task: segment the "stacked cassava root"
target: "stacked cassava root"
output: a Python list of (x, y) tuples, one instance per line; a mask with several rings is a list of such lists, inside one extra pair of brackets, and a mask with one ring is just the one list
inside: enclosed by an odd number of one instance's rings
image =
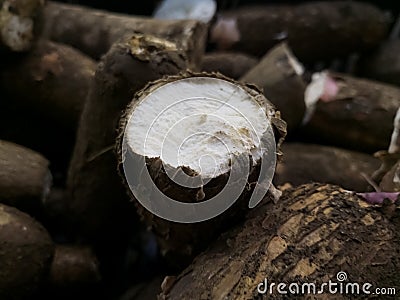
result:
[[(399, 204), (400, 140), (400, 73), (395, 62), (389, 66), (384, 58), (396, 51), (397, 40), (389, 32), (394, 20), (385, 12), (370, 4), (344, 1), (244, 7), (222, 10), (207, 24), (194, 20), (163, 20), (99, 10), (82, 6), (35, 0), (0, 1), (0, 212), (0, 299), (82, 299), (87, 297), (105, 299), (251, 299), (264, 297), (257, 288), (267, 278), (269, 282), (325, 282), (336, 279), (338, 272), (346, 272), (349, 281), (400, 290)], [(201, 209), (216, 199), (220, 202), (211, 208)], [(275, 292), (269, 299), (286, 299)], [(348, 295), (333, 295), (335, 299), (346, 299)], [(305, 299), (310, 295), (300, 294), (296, 298)]]

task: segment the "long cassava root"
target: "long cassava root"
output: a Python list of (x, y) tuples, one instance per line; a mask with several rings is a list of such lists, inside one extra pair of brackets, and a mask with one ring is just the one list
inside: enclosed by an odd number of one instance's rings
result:
[[(71, 195), (71, 199), (68, 205), (74, 219), (79, 225), (83, 234), (105, 237), (104, 231), (112, 233), (112, 227), (124, 218), (120, 218), (115, 223), (116, 215), (126, 212), (127, 197), (123, 186), (117, 172), (117, 160), (113, 152), (116, 137), (119, 118), (126, 106), (132, 99), (135, 93), (149, 82), (160, 78), (165, 75), (174, 74), (186, 69), (188, 65), (185, 53), (178, 49), (174, 43), (151, 36), (136, 34), (115, 44), (99, 63), (81, 118), (80, 126), (77, 135), (77, 140), (69, 170), (68, 179), (68, 189)], [(103, 228), (104, 232), (98, 229)]]
[(205, 41), (207, 34), (207, 27), (204, 23), (193, 20), (157, 20), (150, 18), (131, 16), (106, 12), (76, 5), (58, 3), (49, 1), (46, 6), (43, 13), (43, 37), (73, 46), (85, 53), (97, 59), (108, 51), (114, 43), (123, 38), (134, 33), (140, 33), (153, 35), (173, 42), (186, 53), (189, 60), (189, 67), (194, 69), (199, 66), (205, 46)]
[[(202, 254), (184, 271), (176, 279), (164, 280), (162, 299), (255, 299), (266, 297), (270, 299), (287, 299), (289, 294), (284, 295), (278, 292), (275, 285), (271, 294), (269, 289), (272, 283), (298, 283), (300, 290), (292, 296), (298, 299), (308, 299), (301, 289), (301, 283), (314, 283), (318, 287), (330, 280), (339, 282), (336, 277), (339, 272), (346, 272), (348, 282), (371, 283), (370, 293), (376, 287), (390, 287), (399, 288), (400, 280), (398, 272), (400, 248), (398, 230), (394, 224), (375, 208), (367, 204), (353, 194), (332, 185), (310, 184), (286, 191), (278, 204), (267, 204), (252, 211), (244, 224), (222, 236), (219, 241)], [(331, 298), (326, 288), (323, 295), (328, 297), (323, 299), (348, 299), (356, 294), (337, 294)], [(260, 284), (262, 292), (266, 287), (266, 294), (262, 295), (257, 291)], [(266, 278), (269, 286), (264, 286)]]
[(400, 103), (400, 88), (391, 85), (369, 80), (356, 78), (349, 75), (330, 72), (323, 72), (314, 79), (307, 89), (310, 95), (318, 95), (314, 113), (309, 109), (313, 106), (307, 104), (312, 97), (306, 95), (305, 100), (308, 107), (307, 122), (304, 128), (304, 133), (311, 141), (340, 146), (365, 152), (373, 152), (388, 148), (393, 130), (393, 120)]
[(366, 154), (334, 147), (312, 144), (286, 143), (282, 145), (283, 157), (277, 168), (274, 183), (281, 185), (288, 182), (294, 186), (312, 182), (316, 182), (334, 184), (353, 191), (363, 192), (373, 188), (370, 182), (372, 175), (379, 165), (379, 160), (371, 155)]
[[(263, 55), (280, 40), (287, 39), (289, 45), (293, 50), (294, 54), (302, 61), (312, 61), (346, 55), (352, 52), (365, 50), (375, 46), (384, 39), (387, 33), (390, 20), (384, 12), (367, 3), (342, 1), (319, 1), (290, 6), (286, 5), (270, 5), (251, 7), (244, 7), (222, 13), (220, 17), (213, 26), (211, 33), (211, 41), (224, 48), (235, 50), (259, 56)], [(227, 36), (231, 36), (231, 38), (227, 40)]]

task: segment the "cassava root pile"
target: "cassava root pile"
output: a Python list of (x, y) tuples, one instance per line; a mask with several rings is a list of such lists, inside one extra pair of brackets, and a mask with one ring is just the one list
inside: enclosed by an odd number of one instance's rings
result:
[[(205, 23), (194, 20), (159, 20), (147, 16), (129, 15), (130, 11), (138, 12), (143, 5), (153, 6), (156, 1), (119, 3), (107, 1), (95, 4), (108, 10), (91, 9), (92, 0), (76, 0), (76, 4), (31, 0), (0, 0), (0, 299), (156, 299), (156, 293), (162, 299), (276, 299), (281, 295), (260, 295), (256, 289), (263, 282), (333, 281), (340, 270), (346, 273), (350, 282), (370, 282), (375, 287), (395, 288), (400, 294), (399, 261), (399, 223), (398, 204), (400, 180), (400, 99), (396, 55), (400, 21), (389, 17), (398, 15), (400, 6), (381, 2), (378, 8), (363, 1), (324, 1), (281, 4), (277, 1), (217, 1), (217, 14)], [(166, 0), (159, 3), (178, 3), (180, 10), (189, 3), (185, 0)], [(315, 299), (346, 299), (349, 295), (324, 295)], [(195, 0), (195, 8), (213, 2)], [(310, 299), (315, 295), (298, 295), (297, 299)], [(385, 82), (366, 80), (363, 75)], [(195, 13), (205, 18), (206, 10)]]

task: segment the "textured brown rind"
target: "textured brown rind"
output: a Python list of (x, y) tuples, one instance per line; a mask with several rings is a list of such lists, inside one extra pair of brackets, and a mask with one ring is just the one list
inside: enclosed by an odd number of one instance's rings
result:
[(49, 164), (48, 160), (38, 153), (22, 146), (6, 141), (0, 140), (0, 203), (16, 207), (21, 210), (31, 213), (37, 212), (41, 206), (41, 202), (48, 196), (52, 183), (52, 177), (48, 168)]
[(157, 299), (157, 295), (161, 292), (161, 284), (163, 280), (163, 277), (156, 277), (152, 279), (152, 280), (140, 283), (135, 285), (131, 287), (121, 296), (120, 300), (152, 300)]
[(281, 162), (278, 164), (274, 181), (275, 185), (281, 185), (288, 182), (295, 186), (307, 183), (316, 182), (326, 183), (338, 185), (348, 190), (364, 192), (372, 188), (367, 179), (379, 167), (380, 163), (378, 159), (366, 154), (327, 146), (309, 144), (285, 143), (282, 147), (283, 156)]
[(201, 71), (210, 73), (213, 72), (218, 72), (226, 76), (234, 79), (238, 79), (242, 76), (253, 67), (257, 64), (258, 58), (238, 52), (215, 52), (213, 53), (206, 53), (203, 57), (202, 62)]
[(54, 250), (54, 246), (46, 230), (32, 218), (14, 208), (0, 204), (0, 299), (29, 299), (33, 297), (39, 286), (43, 283), (49, 268)]
[(87, 96), (89, 88), (96, 66), (95, 62), (90, 58), (76, 50), (68, 46), (47, 41), (42, 40), (36, 44), (30, 52), (18, 58), (19, 60), (0, 70), (0, 88), (9, 95), (10, 104), (18, 107), (22, 110), (35, 114), (40, 118), (45, 118), (54, 125), (57, 124), (75, 132), (81, 111)]
[[(319, 284), (330, 281), (337, 282), (336, 275), (339, 271), (347, 272), (347, 282), (370, 283), (375, 287), (400, 287), (400, 278), (398, 273), (400, 245), (398, 231), (394, 223), (385, 218), (377, 209), (366, 204), (356, 196), (332, 185), (310, 184), (286, 191), (278, 204), (268, 203), (251, 211), (245, 224), (229, 232), (205, 252), (196, 258), (192, 265), (180, 274), (175, 281), (164, 287), (161, 299), (288, 299), (288, 295), (277, 294), (275, 285), (275, 294), (262, 296), (257, 293), (257, 285), (268, 278), (268, 283), (315, 282)], [(291, 295), (290, 299), (307, 299), (311, 296), (317, 299), (350, 299), (348, 295), (326, 293), (321, 295)]]
[(399, 179), (400, 177), (400, 161), (398, 161), (383, 177), (380, 183), (379, 187), (385, 192), (400, 192), (400, 183)]
[(357, 51), (361, 51), (373, 47), (385, 38), (390, 21), (382, 11), (369, 4), (353, 1), (320, 1), (291, 6), (267, 5), (256, 7), (240, 8), (236, 10), (228, 11), (221, 14), (222, 18), (236, 20), (238, 30), (240, 34), (240, 40), (232, 45), (231, 49), (259, 56), (262, 55), (279, 41), (287, 37), (288, 42), (297, 57), (302, 61), (315, 61), (321, 59), (330, 59)]
[(127, 196), (117, 172), (117, 160), (113, 152), (117, 133), (118, 121), (122, 112), (131, 101), (135, 93), (150, 81), (158, 79), (165, 75), (175, 74), (187, 68), (187, 61), (184, 53), (176, 49), (175, 45), (167, 41), (148, 36), (137, 34), (115, 44), (99, 63), (81, 118), (80, 125), (77, 136), (77, 140), (69, 170), (68, 179), (68, 188), (71, 194), (71, 199), (69, 204), (71, 217), (78, 225), (81, 233), (102, 238), (106, 238), (107, 234), (115, 235), (114, 228), (124, 219), (122, 216), (126, 210)]
[(58, 3), (49, 1), (44, 9), (43, 16), (43, 36), (52, 40), (63, 43), (68, 44), (97, 59), (107, 52), (113, 44), (127, 35), (132, 35), (134, 32), (153, 35), (176, 43), (187, 55), (189, 62), (189, 67), (195, 70), (199, 66), (205, 47), (207, 35), (207, 27), (204, 23), (193, 20), (156, 20), (151, 18), (139, 17), (106, 12), (76, 5)]
[[(252, 192), (259, 173), (260, 163), (252, 166), (249, 174), (248, 183), (245, 190), (231, 207), (221, 215), (209, 220), (198, 223), (185, 224), (168, 221), (152, 214), (144, 207), (135, 201), (138, 211), (144, 221), (156, 235), (162, 252), (172, 267), (180, 268), (186, 265), (200, 251), (206, 248), (212, 240), (216, 238), (222, 231), (236, 223), (241, 219), (247, 210), (249, 198)], [(185, 78), (204, 77), (219, 78), (238, 85), (243, 89), (258, 103), (266, 108), (266, 112), (270, 114), (268, 117), (273, 127), (278, 158), (280, 153), (280, 146), (286, 134), (286, 125), (272, 105), (255, 86), (240, 83), (216, 73), (195, 73), (187, 72), (174, 76), (170, 76), (149, 84), (135, 96), (121, 120), (119, 137), (117, 141), (116, 148), (120, 162), (120, 173), (126, 183), (122, 163), (123, 155), (123, 134), (130, 116), (142, 99), (163, 85)], [(148, 172), (156, 185), (162, 193), (178, 201), (193, 203), (198, 201), (196, 196), (201, 188), (187, 188), (179, 185), (169, 178), (165, 171), (160, 158), (146, 158), (146, 165), (140, 170), (134, 170), (141, 173)], [(210, 199), (221, 191), (230, 176), (226, 173), (214, 178), (202, 188), (205, 195), (204, 200)], [(130, 151), (129, 155), (136, 158), (141, 156)], [(135, 199), (127, 184), (126, 184), (130, 196)]]
[(254, 84), (262, 89), (266, 98), (272, 102), (281, 113), (288, 126), (289, 133), (299, 127), (305, 112), (304, 94), (306, 87), (306, 82), (295, 68), (292, 61), (295, 60), (299, 67), (302, 67), (294, 56), (285, 42), (276, 46), (266, 53), (259, 63), (240, 78), (240, 81)]
[(329, 102), (318, 101), (314, 114), (304, 128), (304, 132), (311, 141), (317, 143), (321, 142), (346, 148), (358, 150), (364, 152), (374, 152), (383, 149), (387, 149), (390, 143), (391, 136), (393, 129), (393, 120), (400, 103), (400, 90), (398, 87), (369, 80), (356, 78), (344, 74), (332, 73), (328, 73), (339, 86), (338, 94)]
[(359, 73), (364, 77), (370, 78), (391, 84), (400, 86), (400, 59), (398, 54), (400, 53), (400, 39), (391, 39), (393, 40), (388, 40), (380, 44), (379, 48), (374, 51), (373, 53), (368, 55), (361, 60), (359, 68), (360, 68)]
[(101, 277), (99, 267), (99, 263), (91, 248), (83, 246), (63, 245), (57, 245), (55, 251), (54, 257), (51, 265), (50, 274), (50, 283), (58, 287), (63, 287), (74, 288), (81, 287), (93, 284), (99, 281)]

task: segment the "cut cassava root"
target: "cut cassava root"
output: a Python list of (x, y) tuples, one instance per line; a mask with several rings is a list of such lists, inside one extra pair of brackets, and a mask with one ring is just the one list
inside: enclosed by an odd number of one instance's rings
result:
[(97, 59), (107, 52), (115, 42), (125, 37), (134, 33), (140, 33), (153, 35), (173, 42), (186, 53), (189, 60), (189, 67), (193, 69), (198, 68), (205, 48), (207, 32), (207, 27), (204, 23), (193, 20), (157, 20), (150, 18), (131, 16), (106, 12), (76, 5), (65, 4), (49, 1), (46, 6), (43, 13), (43, 31), (42, 35), (46, 38), (59, 42), (71, 45), (85, 53)]
[(31, 213), (37, 213), (41, 205), (41, 202), (44, 201), (50, 191), (52, 183), (52, 176), (48, 168), (49, 164), (48, 160), (38, 153), (22, 146), (6, 141), (0, 140), (0, 203), (16, 207), (21, 210)]
[[(162, 252), (176, 263), (184, 265), (189, 258), (202, 249), (225, 228), (243, 216), (252, 193), (257, 194), (262, 189), (264, 193), (259, 200), (266, 194), (271, 181), (280, 145), (286, 133), (286, 125), (274, 108), (256, 88), (235, 82), (220, 75), (202, 73), (198, 74), (188, 73), (162, 79), (149, 85), (136, 95), (121, 121), (121, 133), (117, 145), (117, 150), (121, 163), (120, 168), (124, 180), (131, 190), (130, 194), (135, 200), (140, 214), (158, 237)], [(271, 186), (272, 193), (277, 191)], [(250, 199), (250, 206), (254, 205)]]
[(124, 220), (123, 216), (126, 211), (126, 193), (117, 172), (117, 161), (113, 151), (117, 133), (118, 121), (122, 112), (138, 90), (142, 88), (150, 81), (158, 79), (165, 75), (174, 74), (186, 69), (188, 65), (186, 56), (174, 43), (151, 36), (136, 34), (115, 44), (99, 63), (81, 118), (80, 126), (77, 135), (77, 140), (69, 170), (67, 187), (71, 195), (69, 206), (71, 216), (83, 234), (104, 238), (109, 234), (114, 235), (113, 229), (120, 221)]
[(304, 67), (294, 56), (286, 43), (281, 43), (267, 52), (257, 65), (252, 68), (240, 78), (240, 81), (254, 84), (263, 89), (265, 97), (271, 101), (281, 113), (288, 126), (288, 133), (300, 126), (305, 111), (304, 94), (306, 87), (306, 83), (302, 76), (304, 72)]
[[(339, 282), (336, 277), (339, 271), (346, 273), (348, 279), (344, 283), (352, 282), (361, 284), (370, 282), (373, 287), (390, 287), (399, 288), (400, 280), (398, 272), (400, 248), (398, 230), (394, 224), (375, 208), (367, 204), (355, 195), (332, 185), (310, 184), (286, 190), (278, 204), (269, 203), (251, 211), (245, 224), (223, 235), (220, 240), (195, 259), (193, 263), (173, 282), (165, 286), (160, 299), (265, 299), (287, 299), (289, 294), (284, 295), (277, 291), (277, 286), (273, 287), (273, 293), (268, 293), (272, 283), (286, 282), (286, 292), (290, 283), (299, 283), (300, 292), (290, 296), (299, 299), (308, 299), (309, 295), (301, 295), (301, 283), (313, 283), (320, 287), (322, 283)], [(349, 299), (356, 295), (335, 293), (332, 297), (325, 286), (325, 293), (319, 299)], [(257, 290), (260, 283), (262, 292), (266, 287), (266, 295), (260, 295)], [(264, 286), (267, 278), (268, 286)]]

